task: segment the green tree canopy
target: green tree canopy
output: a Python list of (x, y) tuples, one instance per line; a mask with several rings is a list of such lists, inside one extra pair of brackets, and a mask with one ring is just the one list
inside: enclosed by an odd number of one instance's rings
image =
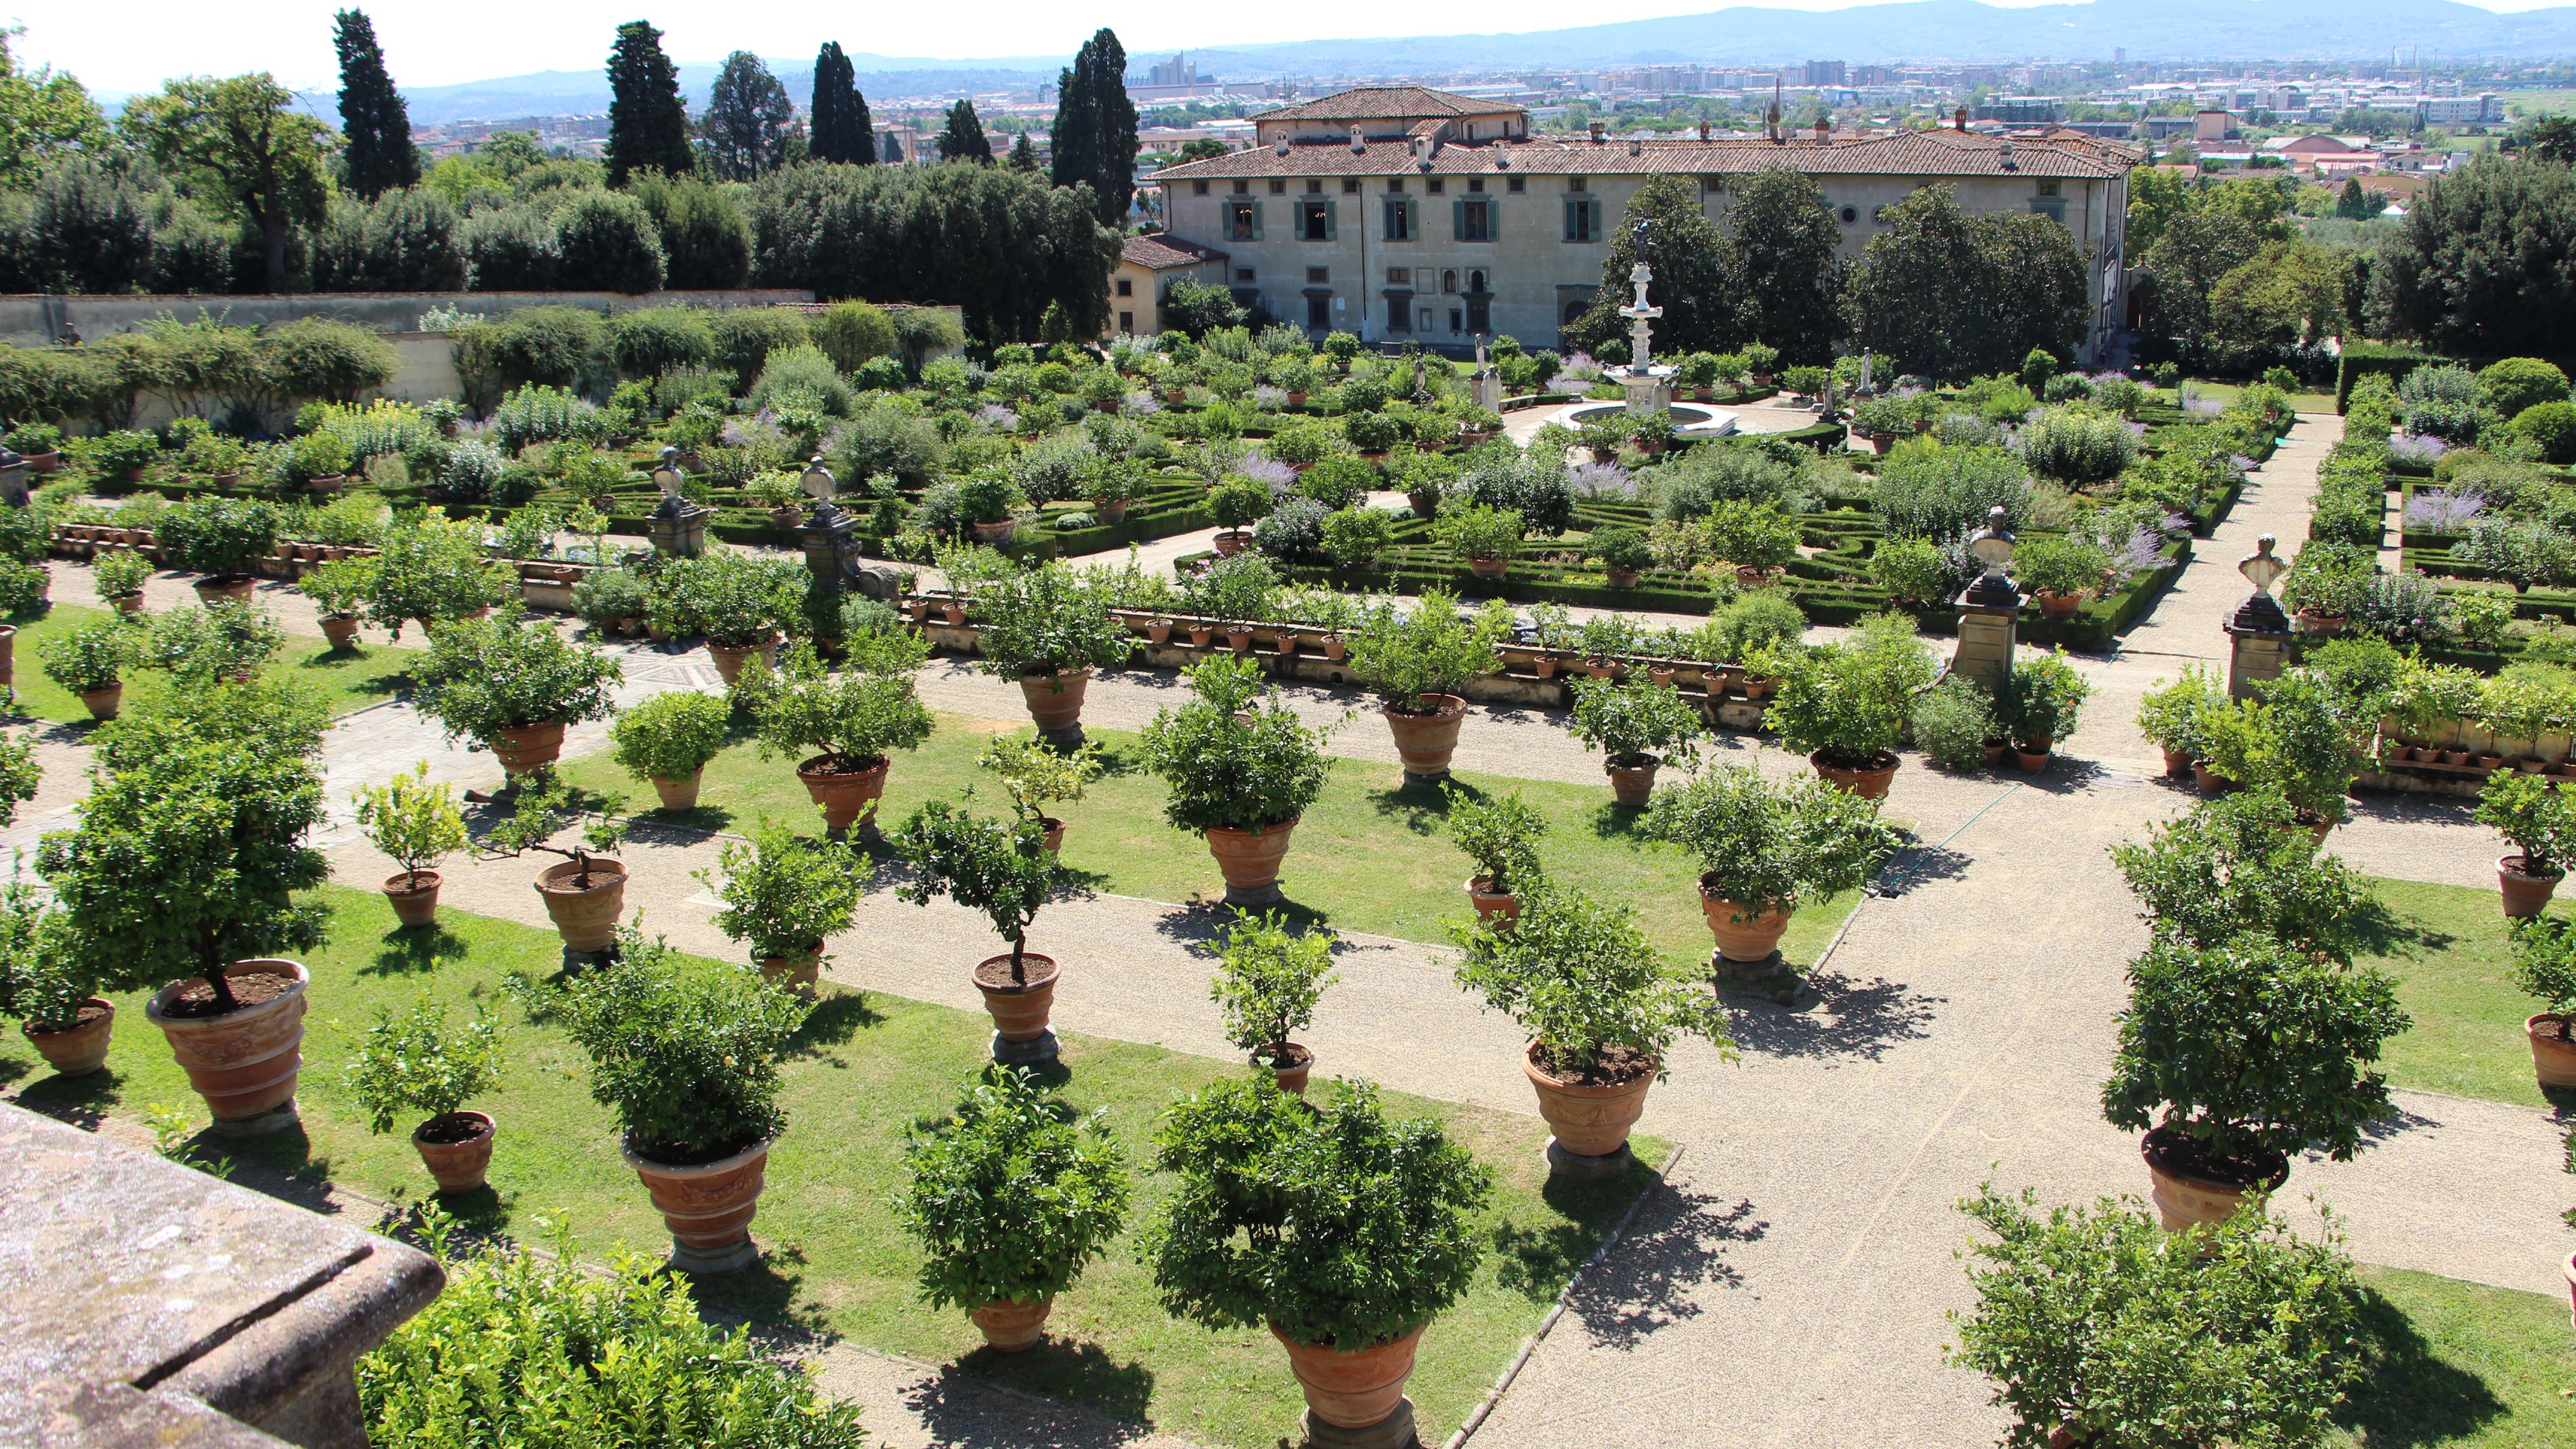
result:
[(953, 103), (946, 114), (946, 125), (937, 140), (938, 153), (943, 160), (970, 160), (990, 164), (994, 158), (989, 141), (971, 100), (961, 98)]
[(335, 41), (342, 83), (338, 100), (345, 141), (344, 158), (349, 188), (371, 200), (386, 190), (411, 186), (421, 178), (406, 105), (390, 77), (371, 20), (363, 11), (352, 9), (335, 13)]
[(2065, 226), (2047, 217), (2034, 215), (1970, 216), (1960, 209), (1950, 186), (1926, 186), (1882, 213), (1888, 229), (1870, 241), (1842, 299), (1853, 342), (1874, 349), (1905, 370), (1947, 379), (2014, 370), (2033, 347), (2066, 357), (2078, 350), (2086, 318), (2085, 264)]
[(189, 77), (168, 81), (162, 93), (129, 101), (119, 125), (124, 134), (163, 165), (185, 176), (198, 196), (219, 199), (228, 218), (241, 221), (260, 234), (266, 287), (273, 292), (286, 283), (288, 239), (295, 229), (321, 223), (329, 186), (323, 170), (323, 122), (294, 110), (294, 95), (265, 72), (228, 78)]
[(1627, 333), (1628, 323), (1618, 312), (1633, 299), (1632, 267), (1641, 260), (1652, 269), (1651, 299), (1665, 314), (1654, 323), (1654, 343), (1664, 354), (1724, 350), (1739, 341), (1741, 330), (1735, 305), (1730, 250), (1702, 212), (1697, 183), (1693, 178), (1667, 176), (1650, 179), (1631, 197), (1603, 265), (1601, 289), (1591, 308), (1568, 329), (1569, 339), (1592, 350)]
[(1073, 64), (1059, 74), (1059, 107), (1051, 134), (1053, 180), (1058, 187), (1089, 184), (1098, 218), (1104, 226), (1122, 227), (1133, 196), (1137, 114), (1125, 88), (1125, 52), (1114, 31), (1104, 26), (1080, 48)]
[(70, 152), (97, 149), (107, 144), (112, 136), (104, 115), (74, 76), (55, 73), (50, 66), (28, 68), (12, 53), (12, 43), (24, 34), (24, 26), (0, 29), (0, 188), (23, 189), (46, 162)]
[(685, 102), (680, 93), (676, 68), (661, 46), (662, 32), (641, 20), (620, 25), (607, 68), (612, 94), (606, 152), (609, 183), (621, 187), (635, 171), (658, 170), (678, 176), (694, 170)]
[(2444, 352), (2473, 356), (2556, 355), (2576, 331), (2576, 170), (2557, 162), (2488, 156), (2473, 163), (2466, 172), (2439, 178), (2403, 222), (2398, 239), (2378, 252), (2369, 281), (2368, 314), (2375, 332), (2414, 338)]
[(698, 123), (700, 150), (712, 172), (728, 180), (750, 180), (784, 162), (794, 109), (785, 88), (755, 54), (738, 50), (727, 57), (711, 90), (707, 110)]
[(1727, 219), (1735, 252), (1742, 342), (1761, 342), (1776, 348), (1791, 363), (1825, 363), (1841, 328), (1835, 305), (1841, 281), (1840, 235), (1812, 178), (1785, 165), (1766, 168), (1738, 185)]
[(826, 42), (818, 52), (808, 127), (808, 153), (817, 161), (864, 165), (875, 164), (877, 157), (872, 117), (863, 95), (857, 90), (854, 68), (837, 41)]

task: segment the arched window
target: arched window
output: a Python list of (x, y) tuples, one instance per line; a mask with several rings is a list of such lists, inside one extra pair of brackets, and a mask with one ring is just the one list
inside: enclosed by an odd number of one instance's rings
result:
[(1453, 269), (1445, 269), (1442, 273), (1442, 284), (1441, 289), (1444, 294), (1454, 294), (1457, 290), (1457, 272)]
[(1485, 273), (1480, 269), (1469, 271), (1468, 293), (1473, 294), (1484, 294), (1487, 290)]
[(1588, 309), (1588, 303), (1580, 299), (1567, 301), (1563, 310), (1562, 325), (1570, 326), (1578, 322)]

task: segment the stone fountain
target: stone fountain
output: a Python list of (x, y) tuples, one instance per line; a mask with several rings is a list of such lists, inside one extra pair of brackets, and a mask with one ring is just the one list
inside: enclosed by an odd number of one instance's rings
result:
[(1606, 374), (1619, 380), (1625, 390), (1627, 411), (1639, 419), (1672, 408), (1674, 367), (1653, 365), (1651, 349), (1651, 321), (1663, 315), (1663, 309), (1649, 304), (1647, 287), (1652, 279), (1652, 268), (1641, 259), (1631, 268), (1630, 279), (1636, 291), (1632, 303), (1619, 309), (1619, 314), (1630, 321), (1630, 363), (1606, 370)]

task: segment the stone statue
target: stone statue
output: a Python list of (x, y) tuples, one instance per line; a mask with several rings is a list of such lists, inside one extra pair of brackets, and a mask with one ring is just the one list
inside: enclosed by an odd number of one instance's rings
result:
[(1874, 359), (1871, 349), (1865, 347), (1861, 360), (1854, 395), (1863, 398), (1875, 396), (1873, 385)]
[(2259, 537), (2256, 552), (2244, 557), (2238, 566), (2239, 573), (2253, 584), (2258, 595), (2269, 595), (2271, 587), (2287, 569), (2287, 565), (2273, 554), (2277, 541), (2275, 536), (2268, 534)]
[[(2241, 560), (2237, 570), (2256, 588), (2238, 607), (2228, 622), (2227, 631), (2231, 634), (2288, 634), (2291, 624), (2281, 605), (2270, 593), (2271, 586), (2287, 571), (2288, 565), (2275, 555), (2276, 537), (2267, 533), (2258, 538), (2256, 552)], [(2231, 689), (2240, 670), (2231, 665)]]

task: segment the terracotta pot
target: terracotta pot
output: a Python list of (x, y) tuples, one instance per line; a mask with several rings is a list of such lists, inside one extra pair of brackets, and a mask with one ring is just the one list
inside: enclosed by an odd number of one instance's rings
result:
[(1307, 1344), (1288, 1337), (1274, 1324), (1270, 1329), (1286, 1349), (1311, 1414), (1322, 1423), (1341, 1428), (1361, 1428), (1381, 1423), (1395, 1412), (1404, 1395), (1405, 1382), (1411, 1372), (1423, 1329), (1419, 1327), (1390, 1342), (1346, 1354), (1327, 1344)]
[(1641, 1115), (1647, 1092), (1656, 1078), (1653, 1070), (1644, 1071), (1628, 1082), (1593, 1087), (1554, 1077), (1536, 1063), (1537, 1044), (1533, 1042), (1525, 1049), (1524, 1070), (1536, 1094), (1541, 1115), (1548, 1123), (1558, 1146), (1579, 1156), (1597, 1158), (1617, 1153), (1626, 1145), (1631, 1129)]
[(1226, 631), (1227, 642), (1231, 650), (1238, 655), (1248, 655), (1251, 651), (1255, 632), (1248, 626), (1233, 626)]
[(1276, 630), (1274, 637), (1274, 653), (1281, 658), (1292, 658), (1297, 655), (1302, 635), (1297, 630), (1283, 627)]
[(1226, 882), (1229, 896), (1259, 899), (1275, 893), (1282, 860), (1290, 848), (1297, 819), (1293, 818), (1257, 832), (1219, 826), (1206, 831), (1207, 842)]
[(826, 755), (809, 758), (798, 766), (797, 773), (813, 801), (823, 809), (827, 830), (834, 834), (842, 833), (852, 824), (871, 814), (883, 793), (891, 762), (885, 757), (868, 769), (838, 772), (826, 768), (837, 757)]
[(962, 602), (953, 599), (944, 602), (941, 606), (944, 621), (953, 626), (965, 622), (966, 608)]
[[(413, 1145), (442, 1193), (469, 1192), (485, 1187), (496, 1129), (492, 1117), (476, 1111), (458, 1111), (424, 1121), (411, 1137)], [(459, 1142), (432, 1142), (425, 1136), (434, 1126), (468, 1119), (477, 1126), (473, 1135)]]
[(1043, 848), (1050, 855), (1059, 854), (1067, 823), (1059, 818), (1042, 815), (1039, 819), (1043, 830)]
[(790, 955), (758, 958), (757, 965), (764, 980), (785, 985), (802, 995), (810, 996), (819, 979), (819, 965), (824, 943), (816, 939), (808, 950)]
[(2080, 608), (2082, 597), (2080, 593), (2041, 590), (2034, 592), (2032, 596), (2039, 605), (2043, 615), (2048, 618), (2065, 619), (2074, 617)]
[(737, 683), (749, 659), (756, 653), (774, 667), (776, 651), (780, 641), (775, 635), (761, 645), (745, 647), (722, 646), (711, 642), (706, 646), (711, 659), (721, 678), (728, 687)]
[(639, 1157), (629, 1144), (621, 1144), (621, 1152), (643, 1182), (673, 1237), (671, 1266), (687, 1273), (718, 1272), (749, 1266), (759, 1257), (747, 1234), (763, 1187), (770, 1141), (764, 1141), (740, 1153), (702, 1165), (670, 1165)]
[(1471, 573), (1476, 578), (1491, 580), (1505, 578), (1510, 564), (1509, 557), (1475, 558), (1469, 561)]
[(1216, 553), (1222, 556), (1233, 556), (1243, 551), (1250, 544), (1251, 534), (1243, 530), (1223, 530), (1215, 534), (1213, 544)]
[(253, 577), (246, 576), (211, 576), (197, 581), (192, 585), (203, 603), (210, 604), (218, 600), (246, 602), (251, 598), (255, 583)]
[[(111, 595), (108, 601), (118, 613), (126, 615), (136, 615), (143, 612), (145, 600), (143, 594), (138, 591), (130, 593)], [(325, 620), (327, 634), (329, 620)], [(351, 633), (355, 632), (353, 623)]]
[(1521, 909), (1520, 899), (1515, 894), (1487, 889), (1492, 883), (1491, 878), (1478, 876), (1467, 879), (1463, 887), (1481, 922), (1509, 922), (1518, 920)]
[(1764, 963), (1773, 955), (1795, 909), (1767, 909), (1756, 914), (1741, 904), (1709, 892), (1703, 884), (1701, 895), (1703, 912), (1724, 960), (1748, 964)]
[(335, 495), (341, 491), (346, 481), (345, 475), (327, 475), (309, 480), (307, 486), (310, 493), (315, 496), (320, 497)]
[(1614, 764), (1605, 766), (1613, 791), (1615, 804), (1626, 807), (1642, 807), (1649, 802), (1660, 760), (1649, 756), (1647, 764), (1634, 768), (1624, 768)]
[(991, 545), (997, 545), (1009, 541), (1016, 532), (1017, 519), (1005, 519), (990, 523), (976, 522), (969, 525), (977, 542)]
[(115, 719), (119, 713), (124, 686), (119, 682), (100, 689), (80, 692), (76, 695), (96, 720), (102, 722)]
[(1095, 514), (1103, 525), (1112, 525), (1123, 522), (1131, 501), (1122, 499), (1102, 502), (1095, 505)]
[(1156, 620), (1146, 625), (1145, 630), (1149, 643), (1159, 646), (1167, 644), (1174, 626), (1167, 620)]
[(566, 730), (566, 722), (556, 720), (499, 729), (487, 744), (509, 778), (517, 778), (542, 770), (560, 759)]
[(2576, 1254), (2571, 1254), (2562, 1267), (2563, 1274), (2570, 1291), (2571, 1309), (2571, 1322), (2576, 1324)]
[(111, 1045), (115, 1007), (104, 998), (91, 996), (81, 1003), (84, 1008), (96, 1008), (98, 1014), (86, 1017), (69, 1030), (37, 1031), (31, 1024), (22, 1022), (21, 1032), (57, 1074), (67, 1077), (85, 1076), (103, 1068)]
[(621, 862), (601, 857), (591, 858), (588, 888), (579, 888), (572, 883), (581, 870), (579, 861), (569, 861), (542, 871), (534, 884), (565, 946), (578, 951), (600, 951), (612, 946), (622, 907), (627, 871)]
[(1636, 587), (1641, 580), (1641, 570), (1606, 570), (1606, 580), (1611, 587), (1625, 589)]
[(1625, 674), (1625, 666), (1609, 660), (1587, 658), (1574, 661), (1574, 668), (1588, 678), (1618, 680)]
[(2168, 776), (2176, 776), (2186, 773), (2191, 769), (2192, 761), (2187, 753), (2160, 746), (2164, 764), (2164, 773)]
[(2541, 1013), (2526, 1019), (2526, 1033), (2534, 1057), (2537, 1082), (2545, 1088), (2576, 1088), (2576, 1040), (2569, 1039), (2569, 1016), (2553, 1013)]
[(1031, 1303), (997, 1300), (972, 1310), (969, 1318), (984, 1336), (988, 1346), (1001, 1353), (1018, 1353), (1033, 1347), (1043, 1339), (1045, 1322), (1051, 1312), (1052, 1300), (1050, 1296)]
[(1213, 625), (1194, 624), (1187, 626), (1187, 633), (1192, 647), (1204, 649), (1210, 646), (1214, 635)]
[(1283, 1092), (1302, 1096), (1310, 1084), (1316, 1058), (1311, 1050), (1297, 1043), (1288, 1042), (1285, 1058), (1268, 1062), (1256, 1056), (1252, 1064), (1257, 1068), (1266, 1067), (1273, 1072), (1276, 1082)]
[(1884, 800), (1889, 793), (1899, 761), (1892, 753), (1883, 753), (1869, 768), (1849, 769), (1823, 764), (1820, 753), (1810, 755), (1811, 765), (1819, 777), (1832, 784), (1851, 791), (1866, 800)]
[(309, 974), (299, 962), (251, 957), (224, 967), (227, 977), (263, 973), (290, 976), (293, 984), (273, 999), (218, 1016), (174, 1016), (167, 1014), (183, 990), (200, 980), (194, 977), (161, 987), (146, 1006), (147, 1016), (169, 1039), (175, 1058), (209, 1108), (217, 1133), (272, 1130), (292, 1124)]
[(1093, 671), (1085, 668), (1051, 674), (1023, 673), (1019, 683), (1032, 718), (1041, 731), (1051, 733), (1079, 726), (1088, 681)]
[(2050, 752), (2046, 750), (2032, 751), (2016, 747), (2013, 752), (2020, 769), (2027, 773), (2039, 773), (2045, 770), (2051, 757)]
[(2196, 790), (2203, 794), (2217, 794), (2224, 788), (2225, 780), (2214, 771), (2206, 761), (2194, 760), (2189, 764)]
[[(975, 971), (975, 983), (982, 995), (997, 1032), (1005, 1042), (1019, 1043), (1036, 1040), (1047, 1033), (1054, 991), (1061, 972), (1055, 959), (1035, 952), (1023, 951), (1021, 961), (1025, 985), (1009, 985), (1010, 956), (1006, 953), (980, 961)], [(1004, 983), (996, 986), (988, 977)]]
[(2503, 914), (2509, 918), (2528, 918), (2538, 916), (2551, 899), (2556, 886), (2565, 874), (2564, 869), (2555, 869), (2545, 873), (2527, 873), (2527, 857), (2519, 854), (2510, 854), (2500, 858), (2497, 863)]
[(30, 471), (41, 473), (53, 473), (61, 467), (61, 455), (59, 450), (42, 453), (32, 453), (23, 455), (26, 464)]
[(1419, 779), (1436, 779), (1448, 774), (1466, 712), (1467, 702), (1459, 696), (1427, 693), (1419, 697), (1424, 702), (1438, 701), (1438, 710), (1430, 714), (1404, 714), (1383, 706), (1381, 712), (1389, 724), (1406, 776)]
[(1340, 662), (1346, 657), (1347, 651), (1346, 641), (1337, 634), (1325, 634), (1319, 641), (1328, 661), (1333, 662)]
[(1559, 662), (1554, 656), (1544, 653), (1532, 655), (1529, 661), (1530, 672), (1533, 678), (1543, 680), (1551, 678), (1556, 674)]
[(424, 870), (415, 875), (409, 872), (399, 872), (386, 878), (381, 888), (403, 929), (434, 923), (443, 876), (438, 871)]
[(2169, 1129), (2156, 1128), (2141, 1139), (2141, 1153), (2151, 1176), (2153, 1198), (2168, 1233), (2226, 1222), (2248, 1195), (2264, 1199), (2287, 1178), (2287, 1160), (2268, 1180), (2249, 1183), (2233, 1183), (2191, 1174), (2169, 1165), (2165, 1152)]
[[(325, 616), (320, 621), (321, 630), (331, 647), (336, 650), (348, 648), (357, 640), (360, 630), (360, 621), (356, 618), (333, 616)], [(140, 609), (141, 599), (137, 594), (134, 607)]]
[(660, 801), (662, 810), (674, 813), (686, 812), (695, 808), (701, 789), (703, 773), (702, 769), (678, 780), (652, 776), (651, 783)]

